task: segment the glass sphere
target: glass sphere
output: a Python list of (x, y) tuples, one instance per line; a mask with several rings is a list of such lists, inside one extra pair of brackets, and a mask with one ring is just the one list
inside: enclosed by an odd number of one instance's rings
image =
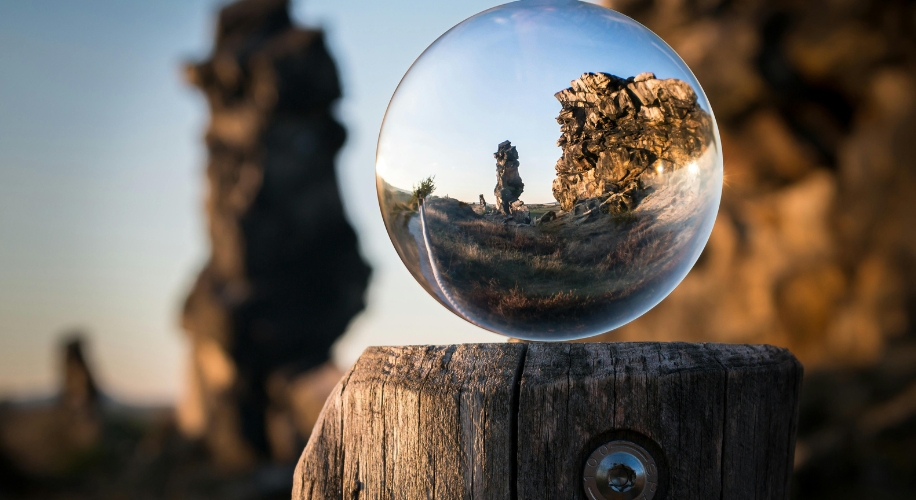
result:
[(721, 146), (711, 107), (697, 80), (679, 56), (651, 31), (624, 15), (593, 4), (564, 0), (524, 0), (489, 9), (459, 24), (436, 40), (414, 63), (392, 97), (380, 133), (376, 162), (377, 188), (383, 218), (395, 248), (414, 278), (445, 307), (472, 323), (499, 334), (529, 340), (571, 340), (608, 332), (644, 314), (672, 291), (696, 262), (712, 230), (722, 190)]

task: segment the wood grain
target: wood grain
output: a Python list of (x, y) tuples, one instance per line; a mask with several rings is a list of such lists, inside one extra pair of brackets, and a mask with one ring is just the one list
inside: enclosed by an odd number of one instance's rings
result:
[(369, 348), (341, 382), (328, 401), (296, 471), (293, 499), (583, 499), (582, 474), (584, 460), (595, 448), (612, 439), (626, 438), (648, 449), (660, 466), (660, 489), (655, 499), (787, 499), (802, 368), (789, 351), (768, 346), (667, 343), (561, 343), (386, 347)]
[(513, 398), (526, 345), (485, 345), (378, 347), (368, 349), (341, 382), (326, 405), (297, 469), (293, 499), (343, 499), (510, 498), (512, 489), (515, 413)]

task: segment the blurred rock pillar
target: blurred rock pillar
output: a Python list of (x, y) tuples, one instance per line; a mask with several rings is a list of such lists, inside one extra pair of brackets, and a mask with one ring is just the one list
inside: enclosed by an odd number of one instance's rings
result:
[(86, 465), (101, 456), (105, 432), (104, 410), (108, 401), (99, 387), (85, 353), (85, 335), (78, 330), (65, 333), (59, 348), (59, 393), (56, 398), (46, 401), (31, 401), (19, 404), (0, 401), (0, 499), (7, 499), (11, 488), (25, 488), (32, 480), (77, 475)]
[(296, 443), (307, 437), (313, 417), (301, 412), (313, 406), (296, 398), (322, 398), (340, 375), (328, 361), (330, 347), (364, 305), (363, 298), (370, 270), (359, 254), (356, 235), (345, 217), (334, 169), (335, 158), (345, 139), (345, 131), (332, 115), (332, 105), (341, 96), (336, 66), (327, 51), (321, 31), (293, 27), (288, 12), (288, 0), (242, 0), (220, 10), (214, 50), (209, 60), (185, 67), (187, 80), (205, 93), (212, 115), (205, 139), (209, 153), (206, 208), (212, 253), (187, 299), (182, 322), (192, 345), (190, 390), (179, 411), (184, 431), (204, 437), (217, 461), (228, 467), (243, 467), (272, 454), (276, 460), (296, 459), (299, 449)]

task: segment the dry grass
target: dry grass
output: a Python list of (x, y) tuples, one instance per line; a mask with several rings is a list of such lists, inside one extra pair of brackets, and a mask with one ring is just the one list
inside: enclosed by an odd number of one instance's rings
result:
[(487, 309), (504, 318), (510, 318), (516, 321), (527, 322), (543, 320), (545, 311), (549, 311), (552, 320), (556, 321), (576, 317), (592, 306), (593, 300), (589, 297), (582, 297), (572, 291), (561, 291), (549, 296), (533, 296), (523, 291), (518, 285), (505, 292), (499, 282), (494, 279), (484, 285), (476, 283), (466, 298), (470, 303), (478, 305), (485, 305)]
[[(609, 213), (596, 209), (580, 214), (562, 214), (556, 219), (536, 226), (505, 223), (505, 217), (447, 197), (428, 197), (425, 203), (426, 226), (434, 262), (443, 286), (477, 322), (493, 325), (509, 325), (531, 331), (544, 329), (543, 321), (597, 323), (612, 314), (621, 315), (655, 290), (663, 289), (687, 256), (692, 255), (696, 240), (698, 207), (705, 203), (699, 196), (697, 184), (684, 179), (670, 178), (668, 182), (653, 187), (651, 194), (633, 211)], [(417, 240), (407, 229), (408, 222), (416, 217), (407, 192), (393, 195), (388, 203), (388, 217), (397, 219), (399, 229), (393, 236), (403, 258), (407, 252), (408, 267), (418, 279), (428, 285), (419, 273), (417, 252)], [(552, 205), (538, 207), (544, 213), (557, 208)]]
[(658, 228), (650, 215), (635, 216), (625, 225), (615, 224), (611, 214), (594, 214), (592, 219), (580, 225), (571, 224), (568, 217), (541, 227), (507, 225), (492, 218), (482, 217), (450, 200), (434, 199), (427, 204), (427, 223), (436, 263), (442, 276), (456, 297), (474, 308), (521, 321), (531, 320), (546, 313), (552, 318), (573, 317), (597, 304), (617, 300), (647, 285), (664, 271), (680, 249), (672, 232)]

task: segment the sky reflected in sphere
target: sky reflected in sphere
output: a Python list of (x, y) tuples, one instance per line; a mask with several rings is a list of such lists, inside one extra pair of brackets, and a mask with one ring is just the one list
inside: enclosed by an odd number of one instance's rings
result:
[(379, 138), (376, 167), (380, 207), (392, 242), (415, 279), (444, 306), (476, 325), (507, 336), (532, 340), (570, 340), (604, 333), (639, 317), (669, 294), (696, 262), (709, 236), (719, 204), (722, 182), (721, 148), (714, 118), (702, 89), (682, 60), (660, 39), (635, 21), (608, 9), (576, 1), (525, 0), (490, 9), (459, 24), (432, 44), (408, 71), (391, 100)]

